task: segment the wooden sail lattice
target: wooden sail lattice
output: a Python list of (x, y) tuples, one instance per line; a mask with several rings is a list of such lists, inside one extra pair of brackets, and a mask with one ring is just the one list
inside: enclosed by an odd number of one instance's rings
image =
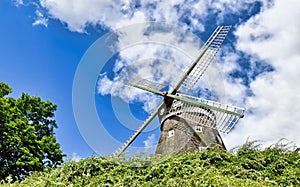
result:
[(118, 156), (124, 152), (125, 150), (136, 138), (147, 126), (153, 119), (154, 118), (155, 118), (158, 112), (158, 111), (162, 104), (153, 112), (152, 112), (144, 122), (135, 132), (130, 138), (128, 138), (126, 142), (113, 153), (113, 156)]
[[(190, 103), (184, 101), (178, 100), (174, 100), (172, 106), (165, 117), (166, 118), (172, 115), (175, 115), (184, 119), (190, 121), (194, 123), (200, 124), (203, 126), (218, 130), (219, 131), (224, 133), (228, 133), (233, 128), (240, 118), (244, 116), (245, 109), (240, 107), (235, 106), (221, 103), (209, 100), (202, 98), (193, 97), (188, 95), (181, 94), (177, 94), (178, 96), (188, 98), (193, 100), (198, 103), (198, 104)], [(201, 102), (203, 105), (198, 106)]]
[(154, 90), (161, 90), (167, 86), (168, 85), (157, 83), (137, 76), (130, 79), (130, 80), (127, 84), (127, 85), (135, 87), (137, 85), (141, 85), (145, 87), (150, 88)]
[(197, 59), (197, 63), (190, 73), (187, 75), (184, 81), (181, 86), (183, 88), (188, 89), (192, 89), (206, 70), (211, 63), (218, 52), (229, 31), (231, 28), (231, 26), (219, 26), (205, 43), (200, 52), (201, 58)]

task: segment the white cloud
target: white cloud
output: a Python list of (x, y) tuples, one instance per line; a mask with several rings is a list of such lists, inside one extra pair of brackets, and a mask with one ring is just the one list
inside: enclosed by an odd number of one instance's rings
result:
[(51, 18), (57, 19), (66, 24), (71, 31), (81, 32), (85, 32), (85, 28), (89, 25), (100, 25), (112, 29), (119, 28), (130, 24), (139, 23), (147, 21), (157, 21), (175, 25), (180, 25), (186, 28), (191, 28), (200, 31), (204, 31), (204, 23), (209, 15), (216, 15), (220, 23), (227, 14), (238, 14), (242, 11), (248, 10), (254, 2), (258, 0), (248, 0), (244, 1), (234, 0), (218, 0), (186, 1), (182, 0), (166, 1), (161, 1), (157, 0), (149, 2), (147, 1), (135, 1), (119, 0), (115, 1), (101, 0), (88, 0), (84, 1), (76, 0), (39, 0), (41, 7), (46, 10)]
[(71, 160), (77, 162), (78, 162), (83, 158), (81, 157), (76, 153), (72, 153)]
[(143, 141), (144, 146), (146, 149), (149, 148), (153, 148), (156, 144), (155, 138), (156, 140), (156, 135), (154, 134), (152, 134), (148, 136), (146, 140)]
[(249, 137), (253, 140), (261, 140), (268, 144), (274, 143), (281, 138), (285, 138), (300, 145), (300, 138), (299, 136), (300, 126), (299, 122), (300, 118), (299, 114), (300, 110), (299, 106), (300, 102), (300, 87), (298, 82), (300, 78), (299, 72), (300, 68), (299, 59), (300, 61), (300, 36), (296, 33), (300, 33), (300, 25), (298, 18), (300, 15), (300, 3), (295, 0), (282, 1), (278, 0), (273, 2), (273, 6), (268, 6), (259, 14), (251, 18), (244, 24), (238, 27), (236, 34), (238, 38), (236, 47), (240, 50), (254, 58), (259, 58), (264, 60), (276, 70), (271, 72), (266, 72), (255, 78), (250, 85), (250, 89), (254, 95), (246, 98), (246, 106), (250, 112), (246, 114), (245, 119), (241, 120), (242, 124), (237, 126), (236, 130), (226, 138), (228, 144), (233, 145), (237, 144), (238, 137)]
[(23, 0), (15, 0), (13, 1), (14, 3), (17, 7), (20, 6), (24, 5), (24, 4)]
[(34, 22), (32, 24), (33, 26), (42, 25), (46, 27), (48, 26), (48, 19), (46, 18), (45, 17), (39, 10), (36, 10), (36, 18)]
[(104, 75), (100, 75), (100, 78), (98, 82), (98, 93), (102, 94), (103, 95), (109, 94), (111, 91), (113, 83), (113, 81), (108, 78), (106, 74), (102, 74)]
[(132, 8), (130, 6), (129, 2), (125, 1), (92, 0), (85, 1), (75, 0), (40, 0), (40, 3), (43, 8), (48, 10), (49, 13), (52, 18), (57, 19), (66, 24), (71, 31), (81, 32), (85, 32), (86, 27), (90, 25), (94, 26), (99, 25), (113, 29), (135, 23), (143, 22), (147, 21), (145, 19), (144, 13), (138, 10), (133, 12)]

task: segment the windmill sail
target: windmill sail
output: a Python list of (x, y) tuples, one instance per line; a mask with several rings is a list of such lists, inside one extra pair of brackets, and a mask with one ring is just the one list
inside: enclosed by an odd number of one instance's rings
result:
[(186, 72), (182, 77), (174, 88), (175, 91), (180, 89), (181, 87), (183, 88), (192, 89), (193, 87), (197, 82), (211, 63), (218, 52), (229, 31), (231, 28), (231, 26), (218, 26), (210, 37), (206, 42), (200, 51), (198, 57), (194, 60), (192, 64)]
[(143, 79), (139, 77), (135, 77), (131, 79), (127, 84), (127, 85), (135, 87), (143, 86), (144, 87), (150, 88), (156, 90), (161, 90), (167, 86), (167, 85), (154, 82), (151, 81), (146, 79)]
[[(161, 123), (163, 123), (165, 119), (175, 115), (189, 121), (217, 130), (224, 133), (228, 133), (234, 126), (240, 118), (243, 118), (245, 109), (240, 107), (235, 106), (221, 103), (205, 99), (177, 93), (176, 95), (167, 93), (163, 96), (174, 99), (172, 106), (169, 110), (164, 112), (163, 116), (161, 119)], [(158, 95), (164, 95), (160, 91), (149, 88), (143, 85), (133, 85), (133, 86)], [(206, 116), (209, 118), (202, 118), (202, 116)]]
[(137, 137), (147, 126), (154, 118), (157, 114), (159, 109), (163, 104), (162, 102), (159, 107), (153, 112), (139, 128), (123, 145), (117, 150), (115, 152), (113, 155), (113, 156), (117, 156), (117, 157), (124, 152)]
[[(158, 111), (161, 107), (163, 104), (162, 102), (158, 107), (145, 121), (139, 128), (140, 129), (136, 130), (134, 134), (112, 155), (117, 156), (118, 156), (124, 152), (127, 148), (136, 138), (147, 126), (153, 119), (155, 117), (156, 117)], [(143, 79), (139, 77), (134, 77), (126, 84), (137, 88), (147, 88), (151, 90), (157, 90), (161, 90), (166, 87), (166, 85), (158, 83), (145, 79)], [(160, 91), (156, 91), (158, 92)]]
[[(214, 129), (218, 130), (219, 132), (228, 133), (232, 129), (239, 119), (243, 117), (245, 109), (235, 106), (204, 99), (181, 94), (177, 94), (178, 96), (190, 99), (196, 102), (187, 102), (183, 99), (179, 100), (174, 100), (172, 106), (162, 120), (166, 119), (170, 116), (175, 115), (189, 121)], [(203, 118), (203, 116), (207, 116), (207, 118)]]

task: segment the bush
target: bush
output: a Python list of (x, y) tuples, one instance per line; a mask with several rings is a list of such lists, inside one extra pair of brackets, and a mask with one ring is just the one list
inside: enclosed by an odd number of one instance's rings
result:
[[(166, 158), (156, 157), (131, 158), (127, 160), (123, 159), (119, 160), (115, 158), (102, 158), (92, 157), (75, 162), (70, 162), (59, 168), (51, 170), (47, 172), (37, 172), (23, 181), (12, 183), (16, 186), (84, 186), (181, 186), (294, 186), (300, 186), (300, 156), (298, 151), (288, 150), (279, 146), (269, 147), (261, 151), (258, 145), (252, 142), (232, 151), (227, 152), (217, 149), (205, 150), (199, 153), (189, 153)], [(2, 182), (2, 185), (7, 186), (10, 184)], [(138, 165), (143, 167), (132, 167)]]

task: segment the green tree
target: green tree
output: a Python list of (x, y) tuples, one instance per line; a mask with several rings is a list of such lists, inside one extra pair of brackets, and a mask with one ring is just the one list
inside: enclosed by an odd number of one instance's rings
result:
[(55, 167), (59, 165), (63, 162), (63, 157), (65, 156), (60, 149), (60, 145), (56, 141), (54, 130), (57, 126), (56, 122), (53, 118), (57, 106), (49, 101), (43, 101), (37, 96), (32, 97), (27, 94), (23, 93), (21, 97), (16, 99), (7, 96), (12, 90), (8, 85), (2, 82), (0, 85), (0, 179), (4, 179), (10, 175), (16, 178), (21, 179), (28, 175), (33, 171), (42, 171), (47, 167)]

